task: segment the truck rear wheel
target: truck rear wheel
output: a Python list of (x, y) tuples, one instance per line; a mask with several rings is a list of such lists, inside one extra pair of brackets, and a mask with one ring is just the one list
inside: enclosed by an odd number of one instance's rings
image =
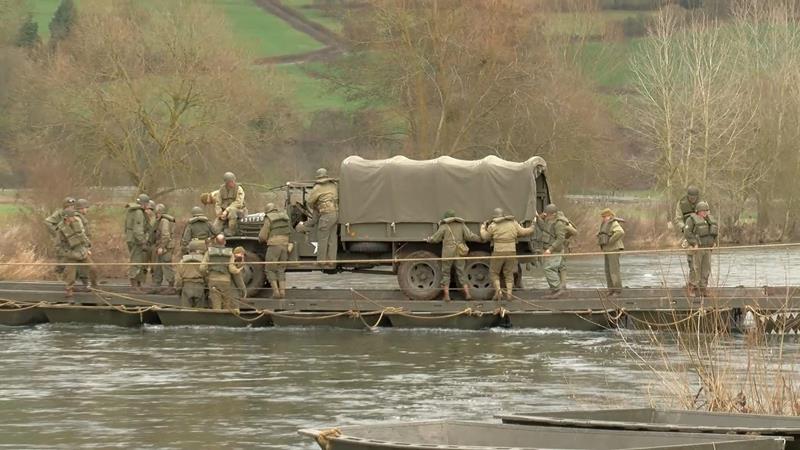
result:
[[(436, 255), (429, 251), (423, 250), (419, 250), (404, 256), (404, 258), (411, 259), (418, 259), (421, 261), (416, 261), (404, 262), (399, 265), (398, 272), (398, 282), (402, 290), (410, 299), (417, 300), (433, 300), (441, 291), (441, 281), (442, 277), (441, 268), (441, 264)], [(428, 261), (423, 260), (430, 258)]]
[[(253, 297), (257, 297), (260, 292), (264, 287), (265, 283), (265, 274), (264, 270), (265, 266), (261, 264), (245, 264), (241, 273), (245, 285), (247, 289), (247, 294), (248, 298)], [(256, 254), (246, 250), (245, 257), (245, 262), (262, 262), (263, 260)]]
[[(465, 273), (468, 280), (473, 298), (484, 300), (492, 298), (494, 291), (491, 280), (489, 268), (489, 261), (480, 259), (471, 259), (466, 262)], [(469, 253), (469, 257), (487, 257), (490, 255), (486, 252), (480, 251), (474, 251)]]

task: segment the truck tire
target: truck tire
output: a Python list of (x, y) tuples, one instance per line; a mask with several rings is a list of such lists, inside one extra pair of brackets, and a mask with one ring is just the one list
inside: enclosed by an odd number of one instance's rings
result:
[[(466, 262), (465, 273), (469, 282), (471, 293), (474, 299), (479, 300), (484, 300), (491, 299), (494, 293), (494, 289), (492, 285), (490, 277), (489, 264), (489, 260), (471, 259)], [(482, 257), (489, 256), (488, 252), (480, 251), (474, 251), (469, 253), (468, 257)]]
[[(254, 297), (258, 297), (265, 286), (265, 274), (264, 270), (265, 266), (260, 264), (245, 264), (241, 273), (245, 285), (247, 289), (247, 294), (248, 298)], [(252, 252), (246, 250), (245, 257), (245, 262), (261, 262), (264, 260)]]
[(347, 247), (349, 252), (354, 253), (376, 254), (377, 253), (389, 253), (391, 250), (391, 244), (384, 242), (352, 242), (354, 243), (349, 243)]
[(420, 261), (404, 262), (399, 265), (398, 272), (398, 282), (403, 292), (412, 300), (431, 300), (438, 296), (441, 292), (441, 281), (442, 277), (441, 268), (441, 264), (436, 254), (426, 250), (419, 250), (403, 256), (403, 258), (412, 259), (423, 259), (430, 258), (430, 261)]

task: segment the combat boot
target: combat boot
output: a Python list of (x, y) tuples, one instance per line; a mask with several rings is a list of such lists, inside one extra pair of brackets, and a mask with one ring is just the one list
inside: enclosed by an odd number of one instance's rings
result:
[(280, 299), (284, 299), (286, 295), (286, 280), (276, 282), (278, 283), (279, 293), (279, 297)]
[(493, 282), (493, 286), (495, 290), (495, 292), (491, 300), (500, 301), (502, 297), (502, 290), (500, 286), (500, 281), (499, 280)]
[(463, 287), (463, 289), (466, 301), (467, 300), (472, 300), (472, 298), (469, 287), (469, 284), (464, 284)]
[(150, 294), (158, 294), (161, 292), (161, 288), (160, 285), (152, 285), (154, 286), (145, 293)]
[(177, 290), (173, 287), (169, 286), (162, 289), (158, 292), (162, 295), (177, 295)]
[(443, 300), (446, 302), (450, 302), (451, 300), (449, 291), (449, 287), (444, 287), (443, 290)]
[(69, 287), (65, 287), (65, 293), (64, 298), (68, 299), (72, 299), (74, 297), (74, 293), (73, 288), (68, 286)]
[(513, 287), (509, 286), (505, 291), (505, 298), (508, 302), (509, 301), (513, 300), (513, 294), (512, 296), (513, 291)]
[(142, 294), (143, 292), (141, 287), (141, 283), (136, 279), (130, 279), (130, 284), (133, 292), (138, 294)]
[(562, 297), (565, 293), (564, 289), (563, 288), (559, 288), (554, 290), (549, 294), (544, 296), (545, 299), (556, 299)]

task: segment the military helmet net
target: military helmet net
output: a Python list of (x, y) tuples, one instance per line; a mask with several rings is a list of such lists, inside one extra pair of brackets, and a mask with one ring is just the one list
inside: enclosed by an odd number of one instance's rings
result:
[(223, 179), (225, 182), (234, 181), (236, 180), (235, 174), (231, 172), (227, 172), (223, 174)]
[(191, 210), (191, 215), (194, 216), (199, 216), (203, 214), (203, 210), (202, 208), (198, 206), (194, 206)]
[(90, 206), (88, 200), (81, 198), (76, 201), (76, 206), (80, 209), (90, 208), (88, 207)]
[(544, 213), (549, 214), (554, 214), (558, 212), (558, 209), (556, 205), (551, 203), (551, 204), (546, 205), (544, 209)]
[(687, 188), (687, 195), (690, 196), (696, 197), (700, 195), (700, 189), (694, 186), (690, 186), (688, 187)]
[(701, 202), (698, 202), (695, 209), (696, 209), (696, 212), (704, 211), (708, 211), (711, 209), (710, 208), (707, 202), (703, 201), (699, 201)]
[(194, 239), (188, 243), (188, 250), (191, 252), (195, 252), (204, 251), (206, 248), (206, 243), (199, 239)]
[(74, 206), (74, 205), (76, 201), (73, 197), (66, 197), (63, 201), (63, 207), (67, 207)]
[(144, 194), (140, 194), (137, 198), (137, 203), (144, 205), (149, 203), (151, 201), (149, 196), (148, 195), (143, 193)]
[(326, 169), (324, 168), (319, 168), (316, 172), (316, 178), (324, 178), (328, 176), (328, 173)]

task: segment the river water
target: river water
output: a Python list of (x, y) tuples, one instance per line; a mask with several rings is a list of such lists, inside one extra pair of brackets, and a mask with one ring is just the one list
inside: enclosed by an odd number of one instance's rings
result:
[[(654, 346), (646, 333), (610, 331), (592, 333), (549, 330), (511, 330), (463, 331), (382, 329), (376, 332), (323, 329), (238, 329), (148, 326), (141, 329), (48, 324), (27, 328), (0, 328), (0, 448), (131, 448), (212, 449), (223, 448), (316, 449), (317, 445), (295, 433), (298, 428), (445, 418), (491, 420), (495, 413), (537, 409), (641, 406), (658, 399), (658, 375), (631, 354), (632, 347), (657, 367), (661, 351), (681, 359), (675, 346)], [(769, 254), (745, 253), (725, 257), (723, 284), (796, 283), (798, 274), (786, 269), (799, 262), (799, 252)], [(624, 257), (626, 284), (636, 286), (682, 283), (679, 256), (658, 262), (661, 269), (655, 272), (646, 257)], [(353, 285), (393, 287), (392, 278), (359, 276), (293, 276), (293, 285), (338, 287)], [(571, 270), (573, 285), (598, 286), (602, 278), (597, 262), (575, 260)], [(784, 350), (793, 357), (800, 353), (800, 345), (791, 341)], [(527, 284), (535, 286), (541, 281), (532, 275)]]

